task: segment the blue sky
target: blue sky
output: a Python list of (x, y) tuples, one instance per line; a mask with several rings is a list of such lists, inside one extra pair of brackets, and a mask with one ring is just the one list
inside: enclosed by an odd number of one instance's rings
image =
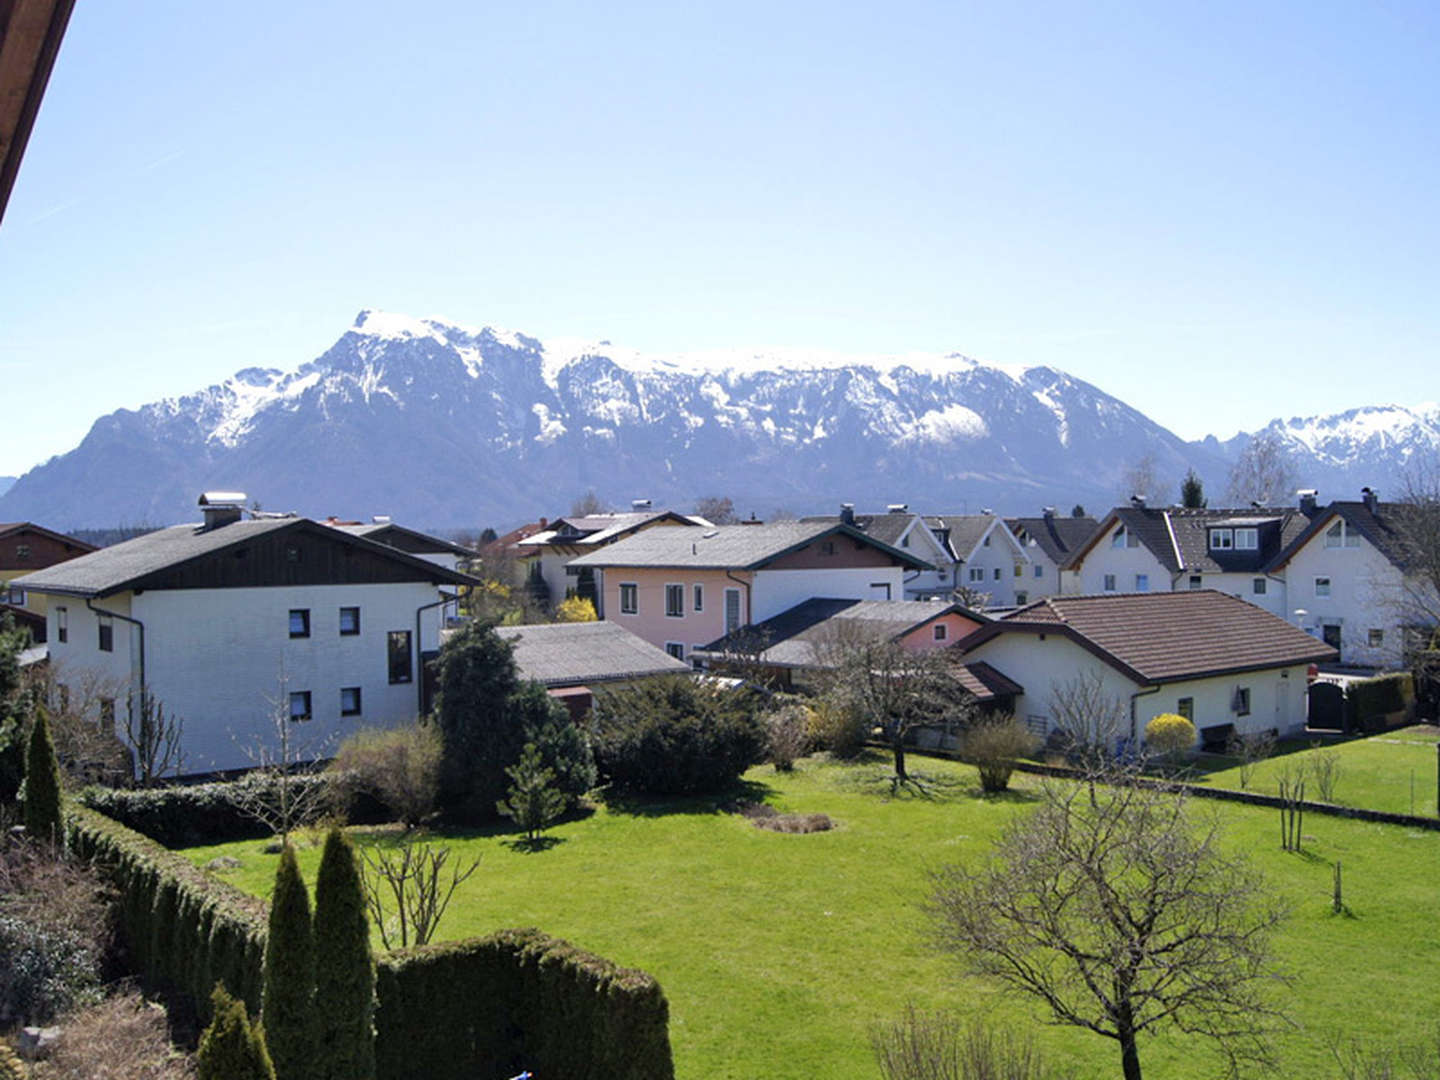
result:
[(715, 3), (595, 4), (176, 2), (78, 3), (0, 234), (0, 384), (8, 397), (0, 473), (15, 473), (76, 444), (99, 414), (205, 386), (249, 365), (291, 368), (322, 352), (365, 306), (663, 350), (785, 344), (857, 351), (953, 350), (1000, 364), (1049, 364), (1100, 385), (1188, 438), (1367, 403), (1435, 401), (1440, 317), (1440, 7), (1432, 3), (974, 4)]

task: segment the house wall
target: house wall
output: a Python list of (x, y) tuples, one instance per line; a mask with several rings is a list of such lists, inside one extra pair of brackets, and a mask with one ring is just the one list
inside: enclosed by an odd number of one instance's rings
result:
[[(1193, 698), (1193, 721), (1197, 729), (1233, 723), (1237, 734), (1252, 734), (1277, 728), (1284, 735), (1304, 729), (1306, 717), (1306, 665), (1299, 665), (1166, 683), (1151, 693), (1072, 640), (1056, 634), (1004, 633), (966, 653), (966, 660), (984, 660), (1026, 688), (1016, 701), (1016, 714), (1038, 734), (1047, 734), (1055, 728), (1053, 698), (1076, 680), (1100, 677), (1104, 694), (1125, 703), (1127, 713), (1133, 713), (1134, 734), (1142, 737), (1145, 724), (1159, 713), (1176, 712), (1181, 698)], [(1250, 712), (1243, 717), (1232, 712), (1236, 689), (1250, 689)]]
[[(0, 538), (0, 600), (8, 593), (7, 583), (17, 578), (33, 572), (86, 554), (90, 549), (63, 542), (45, 534), (25, 528)], [(42, 616), (47, 612), (46, 595), (25, 590), (23, 603), (15, 605)], [(28, 549), (22, 558), (20, 552), (24, 549)]]
[[(953, 645), (977, 629), (982, 624), (955, 613), (950, 613), (936, 619), (903, 635), (899, 640), (902, 647), (914, 651), (925, 651)], [(945, 628), (945, 639), (937, 641), (935, 637), (935, 629), (938, 625)]]
[[(1172, 575), (1143, 544), (1135, 546), (1112, 547), (1112, 539), (1122, 526), (1117, 522), (1096, 543), (1075, 572), (1065, 575), (1064, 592), (1071, 594), (1099, 594), (1107, 591), (1104, 587), (1105, 574), (1114, 574), (1116, 587), (1110, 591), (1125, 593), (1143, 591), (1170, 591), (1172, 587)], [(1140, 574), (1148, 575), (1148, 590), (1137, 589), (1136, 576)], [(1181, 589), (1188, 588), (1188, 579), (1184, 575), (1174, 587)]]
[[(422, 583), (146, 591), (139, 596), (110, 597), (96, 605), (132, 615), (145, 623), (145, 675), (150, 694), (183, 722), (187, 773), (248, 767), (257, 763), (244, 749), (262, 742), (276, 753), (272, 700), (288, 711), (289, 693), (310, 691), (312, 719), (292, 725), (295, 746), (312, 759), (331, 755), (342, 738), (362, 727), (392, 726), (414, 719), (418, 711), (420, 653), (439, 648), (440, 607), (422, 613), (420, 641), (414, 641), (417, 608), (441, 597), (438, 588)], [(50, 630), (58, 682), (87, 669), (138, 686), (139, 629), (116, 620), (114, 653), (99, 652), (96, 619), (83, 605), (52, 598)], [(412, 635), (410, 682), (389, 683), (387, 631), (408, 630)], [(360, 607), (360, 634), (339, 635), (339, 608)], [(289, 637), (289, 610), (310, 610), (310, 636)], [(360, 687), (361, 713), (341, 717), (340, 688)], [(69, 644), (55, 645), (56, 604), (69, 608)]]
[(903, 600), (903, 569), (890, 564), (865, 567), (802, 570), (766, 568), (755, 572), (752, 621), (759, 622), (779, 614), (807, 600), (819, 597), (867, 600)]
[[(689, 660), (692, 647), (705, 645), (724, 636), (725, 589), (740, 590), (740, 625), (753, 621), (748, 609), (747, 586), (752, 580), (751, 573), (736, 571), (732, 580), (723, 570), (692, 570), (656, 568), (611, 568), (607, 569), (603, 579), (604, 617), (660, 648), (671, 642), (684, 645), (683, 659)], [(667, 584), (683, 585), (682, 616), (666, 616), (665, 589)], [(638, 610), (636, 614), (623, 614), (619, 594), (620, 584), (634, 583), (637, 587)], [(694, 588), (697, 584), (703, 588), (702, 610), (694, 611)]]
[[(958, 569), (958, 581), (961, 586), (989, 594), (991, 607), (1010, 607), (1016, 604), (1017, 591), (1025, 593), (1027, 601), (1037, 598), (1030, 588), (1034, 580), (1028, 553), (1017, 543), (1002, 523), (998, 523), (984, 538), (990, 543), (979, 542)], [(971, 570), (980, 570), (983, 580), (972, 580)], [(1018, 564), (1021, 573), (1015, 573)]]
[[(1362, 536), (1357, 547), (1326, 548), (1323, 530), (1293, 556), (1285, 568), (1287, 610), (1282, 616), (1320, 639), (1327, 625), (1339, 627), (1341, 663), (1387, 667), (1399, 666), (1403, 659), (1407, 587), (1401, 572)], [(1315, 582), (1318, 577), (1330, 578), (1330, 597), (1317, 596)], [(1375, 646), (1369, 644), (1370, 630), (1380, 630), (1382, 642)], [(1295, 616), (1295, 610), (1305, 610), (1305, 616)]]
[(949, 599), (957, 582), (957, 564), (952, 561), (947, 551), (936, 542), (933, 535), (917, 516), (902, 538), (901, 547), (917, 557), (933, 564), (936, 569), (919, 571), (906, 568), (903, 573), (905, 599)]

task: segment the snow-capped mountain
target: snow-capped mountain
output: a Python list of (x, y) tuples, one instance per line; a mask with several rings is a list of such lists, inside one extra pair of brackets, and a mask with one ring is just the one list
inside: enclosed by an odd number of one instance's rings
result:
[(77, 448), (30, 471), (0, 498), (0, 519), (29, 518), (60, 527), (191, 520), (198, 493), (213, 488), (243, 489), (268, 509), (294, 509), (313, 516), (387, 514), (422, 527), (511, 523), (564, 512), (576, 496), (590, 489), (619, 506), (636, 496), (683, 508), (704, 494), (730, 495), (741, 512), (824, 511), (844, 500), (867, 506), (900, 501), (937, 509), (1035, 513), (1040, 506), (1084, 504), (1095, 513), (1115, 503), (1125, 469), (1147, 453), (1165, 484), (1192, 466), (1218, 491), (1234, 445), (1188, 444), (1098, 388), (1050, 367), (1006, 368), (951, 354), (856, 356), (797, 350), (732, 350), (656, 356), (602, 342), (540, 340), (514, 332), (366, 310), (324, 355), (292, 371), (250, 368), (200, 392), (102, 416)]

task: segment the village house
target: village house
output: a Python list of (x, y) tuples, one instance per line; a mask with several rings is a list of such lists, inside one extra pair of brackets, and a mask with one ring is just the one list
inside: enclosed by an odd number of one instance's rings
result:
[(1334, 501), (1322, 510), (1314, 509), (1314, 492), (1301, 495), (1311, 506), (1309, 525), (1269, 562), (1265, 572), (1286, 582), (1286, 603), (1291, 620), (1338, 651), (1340, 663), (1370, 667), (1404, 667), (1413, 631), (1422, 631), (1427, 642), (1440, 611), (1433, 585), (1420, 570), (1406, 542), (1404, 515), (1410, 511), (1406, 504), (1382, 503), (1371, 489), (1365, 488), (1359, 501)]
[(1028, 602), (1032, 597), (1037, 569), (1028, 552), (999, 516), (986, 512), (976, 515), (956, 514), (924, 515), (927, 525), (949, 553), (952, 580), (963, 590), (971, 606), (990, 608), (1008, 608)]
[(874, 601), (815, 597), (752, 626), (745, 627), (692, 652), (691, 659), (709, 666), (738, 662), (763, 673), (768, 686), (791, 686), (793, 673), (823, 670), (839, 663), (847, 646), (859, 640), (877, 640), (895, 643), (908, 650), (927, 651), (951, 646), (991, 620), (956, 603), (939, 600)]
[(583, 718), (593, 704), (593, 687), (626, 684), (650, 677), (690, 672), (690, 666), (611, 621), (497, 626), (496, 633), (513, 646), (513, 655), (521, 678), (542, 683), (551, 695), (563, 702), (576, 720)]
[(819, 515), (800, 518), (805, 523), (838, 523), (851, 525), (890, 546), (908, 551), (931, 564), (932, 569), (907, 571), (904, 582), (904, 599), (952, 599), (956, 582), (956, 567), (945, 544), (937, 537), (920, 514), (911, 512), (905, 504), (891, 504), (884, 513), (856, 514), (852, 503), (843, 503), (839, 515)]
[(1243, 599), (1281, 618), (1287, 616), (1285, 581), (1271, 571), (1273, 560), (1308, 527), (1313, 508), (1200, 509), (1175, 507), (1152, 508), (1137, 496), (1130, 506), (1113, 508), (1090, 535), (1061, 566), (1064, 594), (1136, 593), (1215, 589)]
[(24, 586), (13, 584), (20, 577), (94, 551), (96, 547), (78, 539), (30, 522), (0, 523), (0, 602), (9, 608), (14, 619), (31, 631), (33, 641), (40, 644), (45, 641), (44, 619), (46, 611), (45, 595), (28, 591)]
[(1015, 700), (1016, 713), (1038, 737), (1048, 737), (1062, 728), (1066, 700), (1087, 693), (1117, 708), (1119, 724), (1115, 736), (1134, 745), (1150, 719), (1161, 713), (1181, 714), (1195, 723), (1199, 743), (1222, 747), (1230, 738), (1274, 731), (1286, 736), (1303, 730), (1307, 722), (1307, 665), (1335, 659), (1335, 650), (1279, 618), (1231, 595), (1208, 589), (1193, 591), (1047, 597), (983, 626), (955, 647), (969, 661), (983, 660), (1025, 689)]
[(1014, 517), (1005, 519), (1006, 525), (1028, 554), (1031, 564), (1024, 591), (1027, 601), (1061, 593), (1063, 589), (1061, 568), (1080, 547), (1087, 542), (1098, 527), (1096, 520), (1088, 516), (1058, 516), (1053, 507), (1044, 507), (1040, 517)]
[(183, 721), (187, 773), (249, 767), (259, 745), (274, 753), (277, 720), (294, 723), (295, 742), (314, 757), (327, 756), (344, 736), (361, 727), (387, 726), (409, 721), (422, 712), (423, 660), (439, 648), (442, 610), (470, 578), (425, 559), (309, 519), (269, 515), (243, 521), (243, 495), (202, 496), (204, 523), (162, 529), (26, 576), (18, 583), (48, 599), (49, 654), (58, 695), (65, 695), (69, 680), (103, 681), (111, 691), (97, 702), (97, 720), (109, 727), (145, 694)]
[(648, 500), (634, 500), (631, 512), (610, 512), (568, 516), (550, 521), (546, 528), (514, 541), (510, 548), (516, 555), (515, 585), (523, 585), (541, 611), (552, 611), (564, 600), (571, 595), (590, 600), (599, 611), (603, 585), (601, 568), (592, 563), (571, 567), (577, 558), (651, 528), (669, 526), (701, 526), (710, 524), (703, 518), (667, 510), (654, 510)]
[(768, 524), (649, 529), (577, 558), (570, 565), (578, 571), (603, 571), (603, 590), (599, 593), (601, 617), (616, 622), (679, 659), (689, 659), (692, 651), (751, 623), (760, 622), (812, 598), (900, 600), (907, 571), (929, 569), (930, 564), (907, 551), (886, 544), (854, 526), (837, 522), (785, 522)]

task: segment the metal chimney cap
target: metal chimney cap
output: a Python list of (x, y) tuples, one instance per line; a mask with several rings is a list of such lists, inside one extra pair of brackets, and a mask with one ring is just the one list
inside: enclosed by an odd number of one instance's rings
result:
[(220, 505), (226, 506), (243, 505), (247, 500), (248, 496), (244, 492), (232, 491), (208, 491), (201, 494), (197, 505), (204, 507)]

